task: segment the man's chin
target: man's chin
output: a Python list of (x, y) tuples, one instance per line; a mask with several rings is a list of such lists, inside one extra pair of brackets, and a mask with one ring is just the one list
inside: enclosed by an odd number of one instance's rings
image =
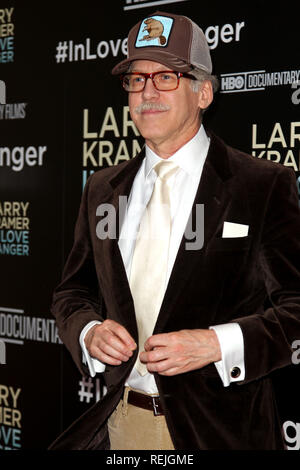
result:
[(143, 132), (140, 131), (141, 134), (146, 141), (150, 141), (155, 143), (157, 141), (161, 141), (163, 137), (161, 134), (162, 133), (156, 132), (158, 133), (152, 131), (146, 132), (147, 131)]

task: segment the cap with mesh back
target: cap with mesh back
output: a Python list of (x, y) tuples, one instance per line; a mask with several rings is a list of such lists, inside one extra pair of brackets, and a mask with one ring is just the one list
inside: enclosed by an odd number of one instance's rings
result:
[(212, 65), (209, 48), (204, 34), (201, 28), (188, 17), (159, 11), (139, 21), (130, 31), (128, 37), (128, 51), (127, 58), (122, 61), (115, 66), (112, 71), (113, 75), (121, 74), (127, 71), (131, 62), (137, 60), (149, 60), (161, 63), (172, 70), (183, 72), (188, 72), (196, 68), (203, 70), (209, 73), (212, 73)]

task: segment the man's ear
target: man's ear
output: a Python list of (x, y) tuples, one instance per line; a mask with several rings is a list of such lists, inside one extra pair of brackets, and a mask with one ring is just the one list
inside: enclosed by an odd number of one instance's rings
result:
[(212, 102), (213, 100), (213, 92), (212, 83), (208, 80), (204, 80), (201, 84), (198, 94), (198, 104), (201, 109), (207, 109)]

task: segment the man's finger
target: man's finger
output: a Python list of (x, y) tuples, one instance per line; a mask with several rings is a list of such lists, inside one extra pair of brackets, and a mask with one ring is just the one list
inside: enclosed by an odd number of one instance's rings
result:
[(154, 335), (147, 339), (144, 346), (145, 350), (146, 351), (150, 351), (157, 347), (163, 346), (167, 346), (168, 344), (169, 333), (164, 333), (160, 334)]
[(108, 330), (106, 330), (101, 332), (101, 335), (95, 337), (95, 346), (98, 346), (100, 349), (104, 350), (108, 348), (118, 351), (120, 353), (128, 355), (131, 354), (131, 351), (125, 343), (117, 336), (112, 332)]
[(165, 373), (172, 368), (174, 368), (174, 364), (168, 359), (165, 359), (165, 360), (154, 362), (147, 362), (147, 368), (149, 372), (156, 372), (160, 374), (164, 374)]
[(121, 361), (126, 361), (131, 357), (133, 353), (127, 349), (124, 350), (124, 353), (122, 347), (119, 348), (112, 343), (111, 344), (105, 343), (103, 344), (102, 344), (100, 348), (102, 352), (111, 357), (115, 359), (117, 359)]
[(166, 347), (156, 347), (155, 349), (148, 351), (140, 353), (140, 358), (141, 362), (147, 363), (151, 363), (161, 361), (167, 359), (169, 356), (169, 349)]
[(111, 320), (107, 320), (111, 323), (103, 323), (103, 327), (105, 327), (124, 343), (124, 345), (128, 347), (130, 350), (134, 350), (137, 346), (134, 340), (126, 329), (121, 325)]
[(111, 365), (115, 365), (116, 366), (121, 364), (122, 362), (121, 360), (117, 359), (114, 358), (110, 356), (105, 354), (102, 352), (98, 351), (98, 357), (96, 357), (100, 362)]

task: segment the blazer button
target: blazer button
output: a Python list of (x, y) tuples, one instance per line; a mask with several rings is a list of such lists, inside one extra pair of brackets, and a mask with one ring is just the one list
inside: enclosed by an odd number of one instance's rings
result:
[(230, 372), (232, 378), (238, 378), (240, 376), (241, 372), (240, 368), (238, 367), (233, 367)]

